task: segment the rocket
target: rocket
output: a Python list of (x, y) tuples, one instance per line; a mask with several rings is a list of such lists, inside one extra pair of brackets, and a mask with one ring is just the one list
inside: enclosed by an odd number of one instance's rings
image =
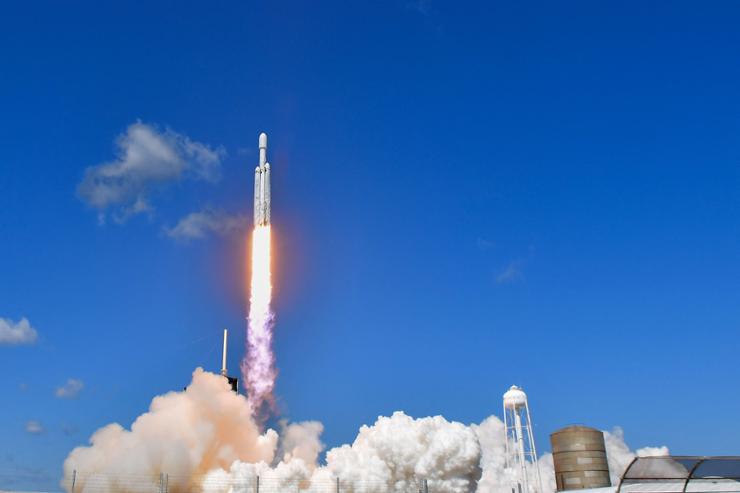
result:
[(254, 222), (255, 226), (265, 226), (270, 224), (270, 164), (266, 161), (267, 143), (267, 134), (261, 133), (259, 137), (259, 165), (255, 169), (254, 194)]

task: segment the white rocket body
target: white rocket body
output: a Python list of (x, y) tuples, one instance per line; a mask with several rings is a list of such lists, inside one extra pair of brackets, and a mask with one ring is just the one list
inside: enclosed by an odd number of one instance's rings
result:
[(270, 164), (266, 161), (267, 143), (267, 134), (261, 133), (259, 137), (259, 165), (255, 170), (254, 205), (254, 220), (255, 226), (264, 226), (270, 224)]
[(261, 220), (261, 188), (262, 176), (260, 167), (259, 166), (255, 168), (254, 189), (254, 222), (255, 226), (260, 225), (262, 221)]

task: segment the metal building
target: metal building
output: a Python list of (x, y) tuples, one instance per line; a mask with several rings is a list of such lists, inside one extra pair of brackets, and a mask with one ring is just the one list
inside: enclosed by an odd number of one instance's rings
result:
[(740, 493), (740, 457), (734, 456), (715, 457), (693, 456), (651, 456), (647, 457), (636, 457), (624, 471), (613, 471), (621, 476), (617, 485), (599, 488), (581, 489), (577, 493)]
[(620, 483), (615, 493), (740, 493), (740, 457), (734, 456), (713, 457), (699, 456), (654, 456), (652, 457), (637, 457), (627, 468), (622, 476)]
[(598, 488), (611, 486), (608, 464), (603, 433), (599, 430), (585, 426), (576, 425), (567, 427), (555, 432), (550, 435), (553, 457), (557, 491)]

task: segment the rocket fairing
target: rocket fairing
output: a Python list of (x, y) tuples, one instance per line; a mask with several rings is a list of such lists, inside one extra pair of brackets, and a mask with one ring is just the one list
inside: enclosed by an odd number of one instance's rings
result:
[(267, 134), (261, 133), (259, 137), (259, 166), (256, 167), (255, 172), (254, 201), (254, 222), (255, 226), (265, 226), (270, 224), (270, 164), (266, 161), (267, 143)]

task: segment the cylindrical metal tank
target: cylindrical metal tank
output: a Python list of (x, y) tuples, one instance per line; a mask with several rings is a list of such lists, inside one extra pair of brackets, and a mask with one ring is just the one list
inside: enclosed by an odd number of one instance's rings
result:
[(584, 426), (577, 425), (567, 427), (555, 432), (550, 435), (553, 457), (555, 474), (558, 491), (605, 487), (611, 486), (603, 432), (596, 429)]

